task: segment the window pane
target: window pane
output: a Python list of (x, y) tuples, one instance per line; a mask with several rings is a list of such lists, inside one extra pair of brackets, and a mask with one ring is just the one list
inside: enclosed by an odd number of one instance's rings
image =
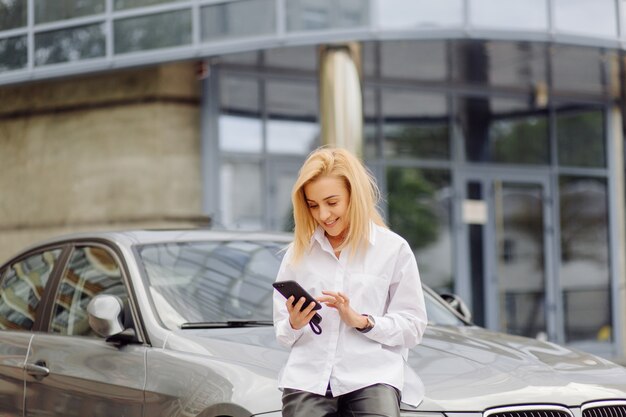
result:
[(262, 124), (261, 120), (245, 116), (229, 115), (222, 115), (219, 120), (220, 138), (220, 150), (228, 152), (234, 152), (249, 153), (260, 152), (262, 149)]
[(470, 21), (473, 26), (492, 28), (499, 28), (509, 30), (548, 30), (547, 4), (545, 0), (525, 0), (521, 2), (517, 0), (473, 0), (468, 2), (469, 6)]
[(560, 276), (565, 316), (565, 334), (567, 342), (611, 342), (611, 303), (609, 277), (608, 216), (606, 179), (570, 177), (562, 176), (560, 180), (561, 256)]
[(276, 31), (275, 14), (275, 0), (252, 0), (250, 1), (242, 1), (206, 6), (201, 9), (201, 24), (202, 40), (206, 41), (224, 38), (231, 38), (271, 34)]
[(219, 140), (220, 150), (228, 152), (255, 153), (262, 151), (262, 121), (256, 118), (243, 115), (236, 115), (222, 114), (219, 118)]
[(615, 0), (596, 0), (592, 1), (584, 0), (554, 0), (555, 19), (555, 27), (557, 31), (568, 32), (579, 34), (614, 37), (617, 36), (617, 23), (615, 5)]
[(27, 0), (0, 0), (0, 31), (5, 30), (27, 26)]
[(379, 54), (380, 42), (372, 41), (361, 42), (361, 68), (362, 74), (364, 78), (377, 77), (378, 73), (377, 71), (379, 66)]
[(114, 0), (114, 9), (117, 10), (133, 8), (148, 6), (157, 4), (170, 3), (174, 3), (178, 1), (185, 1), (183, 0)]
[(0, 39), (0, 72), (6, 71), (14, 69), (24, 68), (27, 63), (27, 36), (19, 36), (10, 38)]
[(453, 286), (452, 273), (451, 212), (451, 196), (450, 175), (447, 171), (397, 167), (388, 167), (386, 176), (389, 226), (405, 238), (415, 252), (422, 280), (437, 291), (451, 292)]
[(35, 0), (35, 23), (41, 23), (67, 19), (84, 16), (102, 13), (105, 11), (105, 0), (65, 0), (61, 1), (41, 0)]
[(191, 10), (181, 10), (177, 11), (119, 20), (114, 22), (114, 29), (115, 35), (114, 39), (115, 53), (122, 53), (145, 50), (184, 45), (191, 43)]
[(382, 109), (384, 121), (383, 130), (384, 144), (383, 142), (384, 155), (389, 158), (413, 158), (450, 159), (450, 153), (448, 124), (448, 113), (445, 95), (433, 94), (426, 94), (410, 92), (389, 90), (382, 90)]
[(317, 123), (318, 104), (317, 97), (317, 89), (315, 84), (287, 82), (268, 81), (266, 85), (268, 121), (267, 130), (267, 136), (268, 151), (273, 153), (307, 155), (317, 146), (319, 134), (319, 127)]
[(319, 127), (316, 121), (279, 119), (270, 119), (267, 124), (268, 144), (268, 152), (279, 154), (293, 154), (306, 155), (312, 151), (317, 145), (319, 136)]
[(550, 160), (549, 133), (547, 111), (529, 107), (527, 102), (510, 99), (492, 99), (480, 97), (467, 97), (460, 100), (459, 111), (461, 112), (462, 128), (464, 135), (466, 156), (469, 161), (480, 162), (495, 162), (517, 164), (549, 164)]
[(48, 64), (65, 62), (105, 56), (105, 43), (104, 24), (91, 25), (40, 33), (35, 34), (35, 65), (39, 66)]
[(239, 65), (256, 66), (259, 60), (260, 52), (253, 51), (255, 52), (248, 52), (232, 54), (222, 55), (219, 58), (219, 63)]
[(363, 148), (363, 156), (365, 160), (377, 160), (380, 156), (378, 151), (379, 147), (378, 144), (377, 113), (378, 115), (377, 92), (380, 91), (373, 88), (365, 87), (363, 91), (363, 110), (364, 116), (363, 137), (364, 141)]
[(222, 223), (225, 228), (256, 230), (264, 228), (263, 211), (264, 198), (261, 163), (241, 161), (225, 161), (221, 165), (221, 215)]
[(290, 0), (286, 2), (287, 26), (287, 31), (300, 31), (363, 27), (369, 24), (369, 0)]
[(606, 79), (603, 75), (603, 63), (606, 58), (603, 51), (596, 48), (568, 46), (551, 46), (552, 60), (552, 72), (553, 86), (556, 93), (560, 92), (577, 93), (587, 93), (601, 95), (607, 91)]
[[(485, 50), (488, 57), (488, 84), (496, 86), (505, 86), (522, 88), (546, 94), (545, 98), (547, 102), (547, 78), (546, 49), (545, 44), (537, 43), (521, 42), (491, 41), (486, 43)], [(543, 91), (537, 90), (543, 87)]]
[(412, 28), (433, 29), (444, 28), (452, 26), (461, 26), (463, 23), (463, 0), (440, 0), (436, 1), (426, 0), (377, 0), (375, 6), (380, 25), (385, 28)]
[(304, 45), (306, 46), (278, 48), (266, 50), (264, 54), (265, 62), (266, 67), (295, 69), (315, 73), (317, 70), (317, 56), (318, 58), (317, 46), (311, 45)]
[[(381, 76), (385, 78), (413, 79), (424, 80), (435, 80), (442, 81), (447, 78), (447, 54), (446, 41), (436, 40), (438, 41), (401, 41), (381, 42), (380, 47), (380, 51), (381, 57), (380, 61), (381, 71)], [(426, 55), (428, 59), (423, 59)]]
[(277, 230), (291, 232), (294, 230), (293, 212), (291, 197), (291, 191), (301, 165), (304, 159), (304, 156), (301, 161), (297, 163), (284, 162), (283, 158), (270, 161), (269, 189), (270, 191), (269, 197), (272, 208), (269, 213), (270, 217), (270, 226), (271, 230)]
[(262, 121), (259, 106), (259, 88), (257, 79), (234, 76), (224, 75), (220, 77), (220, 95), (219, 138), (220, 150), (230, 152), (257, 153), (262, 151), (263, 141)]
[(559, 164), (563, 166), (588, 167), (606, 167), (606, 153), (604, 136), (604, 119), (602, 109), (587, 109), (572, 105), (572, 108), (562, 108), (557, 111), (556, 121)]
[(547, 46), (543, 43), (508, 41), (457, 41), (451, 44), (455, 59), (459, 63), (453, 68), (452, 75), (453, 79), (460, 82), (484, 86), (506, 86), (528, 91), (528, 94), (534, 94), (538, 91), (545, 92), (545, 101), (547, 101)]
[(11, 265), (0, 287), (0, 328), (11, 330), (30, 330), (34, 324), (36, 311), (43, 294), (45, 286), (62, 249), (56, 249), (32, 255)]
[(52, 316), (51, 331), (58, 334), (78, 336), (97, 336), (88, 323), (87, 306), (96, 295), (103, 294), (118, 296), (123, 303), (128, 297), (122, 280), (120, 268), (113, 257), (104, 249), (97, 247), (82, 247), (74, 250), (57, 294), (54, 309)]

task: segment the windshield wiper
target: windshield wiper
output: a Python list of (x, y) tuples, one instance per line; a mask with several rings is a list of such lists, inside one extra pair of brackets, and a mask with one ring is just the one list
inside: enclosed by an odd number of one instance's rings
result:
[(245, 327), (272, 326), (274, 322), (267, 320), (227, 320), (229, 321), (213, 322), (189, 322), (181, 324), (181, 329), (191, 329), (214, 328), (222, 328)]

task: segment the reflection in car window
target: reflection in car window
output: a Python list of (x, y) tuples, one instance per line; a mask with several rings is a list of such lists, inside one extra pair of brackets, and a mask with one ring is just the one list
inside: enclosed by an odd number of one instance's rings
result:
[(0, 328), (15, 330), (31, 330), (35, 320), (35, 312), (43, 294), (44, 288), (56, 262), (61, 252), (60, 248), (31, 255), (13, 264), (9, 267), (5, 278), (0, 287)]
[(96, 336), (89, 326), (86, 310), (89, 301), (98, 294), (109, 294), (119, 296), (123, 301), (127, 300), (126, 291), (124, 287), (119, 266), (111, 254), (102, 247), (76, 247), (69, 261), (56, 297), (51, 327), (51, 332), (67, 335)]
[(463, 326), (464, 322), (453, 314), (445, 305), (445, 302), (438, 297), (433, 296), (427, 292), (424, 293), (428, 320), (430, 325), (451, 326)]
[[(283, 254), (284, 243), (276, 242), (258, 242), (232, 241), (226, 242), (170, 243), (141, 246), (138, 252), (141, 262), (145, 268), (152, 301), (162, 322), (169, 328), (178, 328), (182, 323), (219, 322), (231, 320), (271, 320), (273, 287)], [(442, 300), (426, 291), (425, 298), (430, 325), (460, 326), (465, 324), (447, 308)]]
[(138, 251), (146, 271), (152, 299), (160, 319), (167, 327), (174, 328), (186, 322), (219, 322), (242, 319), (249, 320), (272, 320), (272, 283), (275, 279), (282, 258), (284, 243), (272, 242), (230, 241), (232, 242), (221, 242), (172, 243), (144, 246)]

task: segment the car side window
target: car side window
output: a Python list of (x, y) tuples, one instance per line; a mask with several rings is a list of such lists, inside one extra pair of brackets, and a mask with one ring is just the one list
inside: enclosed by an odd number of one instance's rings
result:
[(114, 256), (106, 249), (95, 246), (81, 246), (74, 249), (70, 258), (62, 279), (55, 301), (50, 332), (65, 335), (98, 337), (90, 328), (86, 308), (92, 298), (99, 294), (109, 294), (119, 296), (124, 303), (128, 300), (127, 293), (122, 279), (121, 270)]
[(62, 250), (58, 248), (33, 254), (10, 265), (0, 286), (0, 328), (12, 330), (31, 330), (36, 319), (35, 314), (42, 297), (45, 286)]

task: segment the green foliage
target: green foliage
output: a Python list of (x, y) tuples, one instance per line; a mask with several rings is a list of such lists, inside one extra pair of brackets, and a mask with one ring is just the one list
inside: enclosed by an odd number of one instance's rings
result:
[(507, 119), (494, 122), (490, 127), (490, 132), (493, 156), (493, 160), (497, 162), (510, 163), (533, 164), (549, 164), (550, 160), (548, 122), (547, 118), (530, 117), (521, 119)]
[(557, 128), (559, 165), (567, 166), (590, 167), (606, 167), (604, 136), (604, 117), (602, 111), (598, 110), (596, 111), (589, 111), (582, 113), (559, 113), (557, 117)]
[(27, 22), (27, 0), (5, 0), (0, 2), (0, 30), (6, 30), (26, 26)]
[(425, 179), (421, 171), (417, 169), (411, 169), (391, 167), (387, 170), (388, 210), (390, 227), (406, 239), (414, 251), (425, 247), (437, 240), (439, 226), (438, 217), (434, 209), (433, 199), (436, 189), (432, 183)]

